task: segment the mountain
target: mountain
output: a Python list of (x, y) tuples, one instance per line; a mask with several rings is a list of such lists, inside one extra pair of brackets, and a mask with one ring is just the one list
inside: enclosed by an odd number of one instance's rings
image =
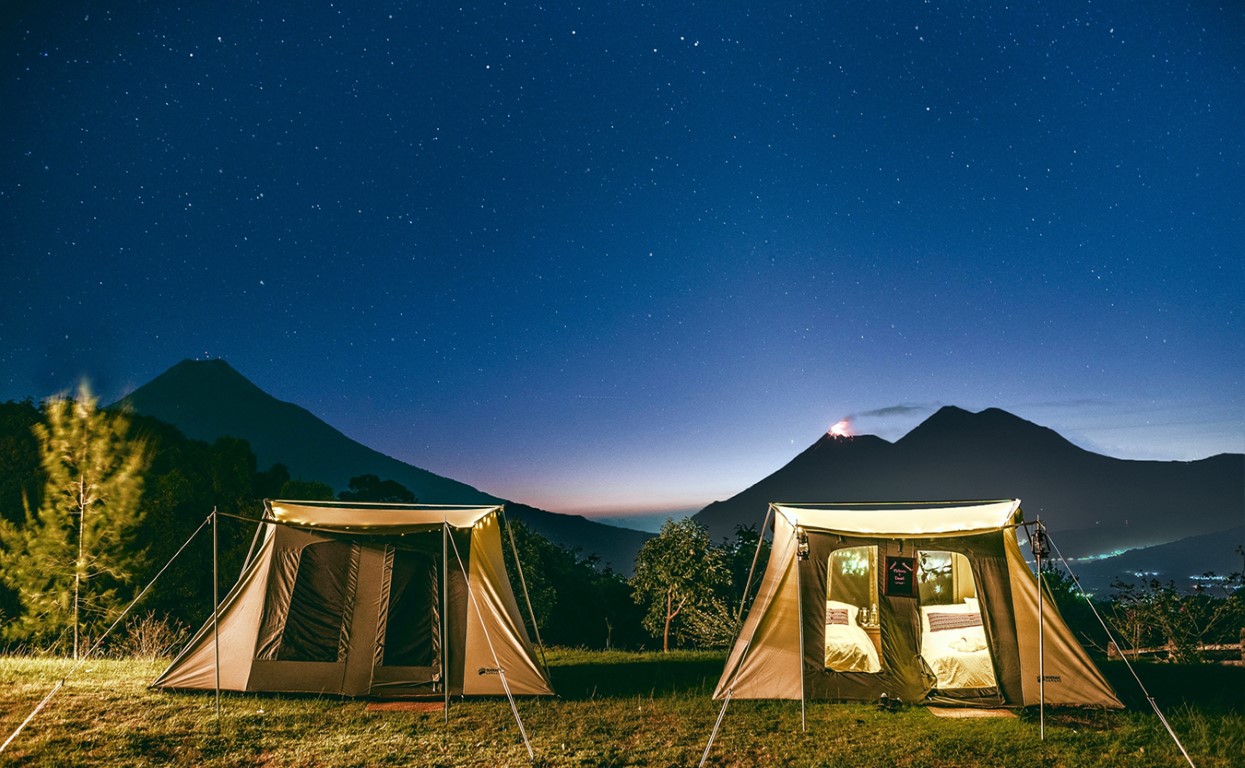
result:
[(553, 513), (493, 496), (466, 484), (399, 461), (356, 442), (301, 407), (277, 399), (263, 391), (222, 360), (194, 361), (184, 360), (119, 401), (136, 412), (172, 424), (189, 437), (210, 442), (225, 435), (248, 441), (262, 469), (279, 462), (289, 468), (292, 477), (324, 482), (339, 490), (346, 489), (349, 479), (366, 473), (395, 480), (410, 489), (421, 502), (450, 504), (505, 503), (507, 512), (554, 542), (600, 556), (602, 562), (623, 573), (630, 574), (636, 552), (650, 534), (591, 521), (580, 516)]
[(735, 526), (761, 523), (769, 502), (906, 501), (1020, 498), (1028, 520), (1040, 516), (1067, 557), (1084, 556), (1158, 545), (1201, 534), (1228, 530), (1245, 523), (1245, 454), (1224, 454), (1192, 462), (1123, 460), (1096, 454), (1076, 446), (1053, 431), (996, 408), (974, 413), (948, 405), (894, 443), (872, 436), (842, 437), (823, 436), (785, 466), (730, 499), (712, 503), (694, 516), (717, 538), (731, 534)]
[(1116, 579), (1136, 584), (1142, 579), (1155, 579), (1164, 584), (1170, 581), (1182, 586), (1192, 584), (1195, 580), (1204, 584), (1211, 594), (1217, 594), (1215, 580), (1198, 578), (1209, 572), (1221, 578), (1236, 572), (1245, 572), (1243, 556), (1235, 549), (1245, 543), (1245, 524), (1229, 530), (1189, 537), (1167, 544), (1131, 550), (1106, 559), (1078, 562), (1073, 565), (1080, 583), (1089, 591), (1107, 590)]

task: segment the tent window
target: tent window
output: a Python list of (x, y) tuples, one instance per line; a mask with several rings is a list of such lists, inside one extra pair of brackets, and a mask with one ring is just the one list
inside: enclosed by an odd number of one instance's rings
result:
[(825, 625), (825, 667), (835, 672), (856, 672), (875, 673), (881, 671), (881, 655), (878, 616), (878, 548), (874, 546), (860, 546), (836, 550), (829, 555), (827, 566), (827, 591)]
[(308, 545), (302, 550), (290, 603), (276, 658), (284, 661), (338, 662), (343, 660), (339, 651), (341, 638), (348, 620), (348, 607), (352, 599), (352, 546), (346, 542), (328, 541)]
[(921, 607), (921, 655), (937, 677), (936, 687), (940, 690), (996, 687), (994, 667), (969, 559), (958, 552), (940, 551), (921, 551), (918, 556), (918, 584)]
[(416, 552), (400, 550), (394, 553), (381, 666), (436, 667), (440, 654), (440, 613), (437, 562), (432, 556)]

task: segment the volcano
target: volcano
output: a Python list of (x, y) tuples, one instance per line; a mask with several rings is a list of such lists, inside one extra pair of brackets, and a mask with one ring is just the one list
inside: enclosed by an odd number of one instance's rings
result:
[(1066, 556), (1099, 556), (1237, 528), (1245, 521), (1245, 454), (1223, 454), (1196, 461), (1136, 461), (1109, 457), (1081, 449), (1054, 431), (993, 407), (976, 413), (947, 405), (894, 443), (869, 435), (850, 437), (824, 435), (783, 467), (729, 499), (710, 504), (694, 516), (716, 538), (731, 535), (737, 525), (759, 525), (769, 503), (915, 501), (1021, 498), (1026, 519), (1042, 518)]
[(303, 408), (267, 394), (223, 360), (182, 361), (125, 397), (118, 403), (177, 427), (188, 437), (209, 442), (225, 436), (247, 440), (262, 467), (283, 463), (295, 479), (318, 480), (342, 491), (352, 477), (369, 474), (396, 481), (410, 489), (421, 502), (443, 504), (505, 504), (508, 513), (552, 541), (582, 553), (599, 555), (601, 562), (624, 574), (631, 573), (636, 552), (651, 534), (592, 521), (580, 516), (555, 513), (497, 497), (471, 486), (384, 455), (353, 440)]

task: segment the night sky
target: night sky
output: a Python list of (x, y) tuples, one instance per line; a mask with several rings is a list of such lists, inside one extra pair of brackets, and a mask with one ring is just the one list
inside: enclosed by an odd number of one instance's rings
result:
[(1245, 450), (1245, 6), (1237, 2), (1069, 2), (997, 4), (935, 2), (687, 3), (334, 3), (5, 2), (0, 30), (0, 400), (48, 396), (88, 375), (104, 401), (114, 400), (184, 358), (223, 358), (270, 394), (305, 407), (349, 435), (385, 453), (505, 497), (559, 511), (610, 514), (688, 510), (734, 494), (782, 465), (843, 417), (858, 430), (896, 439), (942, 404), (1004, 408), (1115, 457), (1185, 459)]

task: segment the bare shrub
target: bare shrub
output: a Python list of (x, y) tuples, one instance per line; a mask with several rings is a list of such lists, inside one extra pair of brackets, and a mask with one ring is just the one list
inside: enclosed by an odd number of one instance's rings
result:
[(153, 660), (170, 656), (177, 649), (188, 639), (189, 629), (184, 623), (163, 615), (157, 615), (154, 611), (131, 619), (124, 625), (124, 634), (114, 646), (114, 651), (117, 656), (133, 658), (141, 660)]

